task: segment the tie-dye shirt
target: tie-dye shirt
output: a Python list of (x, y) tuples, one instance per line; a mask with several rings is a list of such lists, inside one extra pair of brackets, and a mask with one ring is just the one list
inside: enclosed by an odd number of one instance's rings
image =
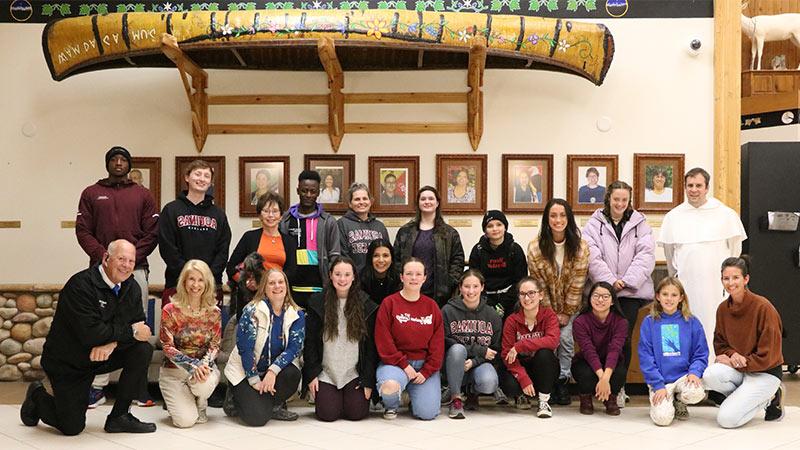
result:
[(187, 307), (180, 307), (173, 303), (169, 303), (162, 310), (161, 328), (159, 337), (163, 348), (164, 359), (163, 366), (170, 368), (179, 367), (192, 374), (195, 368), (203, 364), (212, 366), (219, 349), (221, 338), (221, 313), (219, 307), (206, 308), (203, 312), (196, 314), (189, 312)]

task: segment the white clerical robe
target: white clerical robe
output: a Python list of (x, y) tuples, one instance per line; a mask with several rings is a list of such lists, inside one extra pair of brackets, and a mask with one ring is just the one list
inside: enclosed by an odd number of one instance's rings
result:
[(710, 198), (705, 204), (696, 209), (686, 201), (668, 212), (663, 221), (657, 243), (664, 248), (669, 275), (678, 277), (686, 291), (692, 313), (698, 318), (703, 325), (710, 352), (710, 356), (714, 354), (713, 337), (717, 307), (726, 296), (721, 281), (721, 264), (726, 258), (741, 255), (741, 242), (747, 238), (742, 222), (739, 217), (733, 210), (714, 198)]

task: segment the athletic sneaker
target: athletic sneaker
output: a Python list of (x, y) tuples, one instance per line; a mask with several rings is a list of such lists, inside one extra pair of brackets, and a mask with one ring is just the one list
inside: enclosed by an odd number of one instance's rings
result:
[(384, 406), (381, 399), (376, 402), (370, 402), (370, 412), (381, 412), (381, 414), (384, 410)]
[(777, 391), (770, 402), (766, 408), (765, 415), (765, 421), (779, 421), (783, 418), (784, 414), (783, 405), (783, 399), (785, 390), (785, 386), (781, 383)]
[(89, 399), (88, 408), (93, 409), (98, 407), (106, 402), (106, 398), (104, 392), (102, 388), (98, 388), (91, 386), (89, 390)]
[(547, 401), (541, 401), (540, 399), (538, 406), (537, 417), (542, 418), (548, 418), (552, 417), (552, 409)]
[(497, 405), (508, 405), (508, 399), (506, 395), (500, 387), (499, 387), (495, 390), (494, 394), (494, 398), (496, 406)]
[(155, 401), (147, 395), (146, 397), (139, 399), (134, 400), (133, 402), (136, 406), (143, 407), (151, 407), (155, 405)]
[(675, 410), (675, 419), (679, 420), (684, 421), (689, 419), (689, 412), (686, 404), (676, 399), (672, 402)]
[(451, 390), (450, 390), (449, 386), (442, 386), (441, 391), (441, 399), (440, 404), (443, 406), (449, 405), (452, 400)]
[(449, 407), (449, 417), (453, 419), (465, 419), (463, 404), (461, 398), (457, 397), (453, 399)]
[(515, 405), (516, 409), (523, 410), (527, 410), (531, 409), (531, 406), (529, 398), (525, 395), (521, 395), (516, 397), (515, 401)]
[(397, 415), (397, 410), (395, 409), (385, 409), (383, 414), (383, 418), (387, 420), (392, 420), (396, 419)]
[(625, 393), (625, 389), (624, 386), (623, 386), (618, 394), (617, 399), (617, 404), (619, 408), (623, 408), (627, 405), (625, 404), (630, 401), (630, 397)]

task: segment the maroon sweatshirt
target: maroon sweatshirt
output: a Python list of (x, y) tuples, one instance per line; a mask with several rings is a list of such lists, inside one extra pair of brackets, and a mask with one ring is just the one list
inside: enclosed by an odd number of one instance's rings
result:
[(380, 358), (384, 364), (397, 366), (403, 369), (409, 365), (408, 360), (425, 360), (424, 364), (419, 371), (427, 379), (441, 368), (444, 355), (444, 331), (442, 317), (438, 306), (434, 300), (424, 295), (414, 302), (408, 301), (398, 292), (385, 298), (380, 305), (376, 318), (375, 331), (375, 341)]
[(574, 359), (583, 359), (587, 361), (593, 371), (616, 367), (622, 351), (623, 346), (627, 337), (627, 319), (611, 311), (606, 318), (605, 322), (601, 322), (591, 311), (580, 315), (573, 321), (573, 335), (575, 343), (579, 346), (580, 350), (575, 354)]
[(149, 190), (129, 180), (120, 183), (112, 184), (107, 179), (103, 179), (88, 187), (81, 194), (76, 221), (76, 235), (80, 245), (90, 259), (90, 267), (99, 263), (109, 243), (118, 239), (126, 239), (136, 246), (136, 268), (147, 268), (147, 256), (153, 252), (158, 242), (158, 222), (159, 213), (152, 195)]
[[(538, 349), (546, 349), (555, 350), (559, 344), (560, 330), (557, 317), (550, 307), (540, 306), (533, 329), (529, 329), (525, 321), (524, 313), (521, 309), (508, 317), (503, 328), (502, 348), (501, 357), (508, 370), (515, 378), (523, 389), (533, 383), (520, 362), (520, 358), (531, 357)], [(510, 364), (506, 361), (506, 357), (511, 348), (515, 348), (519, 356)]]

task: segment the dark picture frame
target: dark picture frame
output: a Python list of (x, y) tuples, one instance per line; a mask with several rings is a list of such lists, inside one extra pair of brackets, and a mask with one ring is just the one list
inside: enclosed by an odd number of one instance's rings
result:
[[(567, 155), (567, 199), (575, 213), (592, 213), (597, 209), (603, 207), (605, 191), (609, 184), (618, 179), (618, 155)], [(595, 182), (594, 188), (591, 183)]]
[(212, 185), (209, 191), (214, 196), (214, 204), (225, 211), (225, 156), (199, 156), (175, 156), (175, 197), (177, 198), (181, 192), (188, 189), (185, 179), (185, 169), (191, 162), (199, 159), (208, 163), (212, 168), (213, 174)]
[[(148, 189), (151, 193), (155, 201), (156, 207), (160, 212), (161, 208), (161, 157), (131, 157), (131, 169), (128, 174), (128, 178)], [(141, 175), (141, 180), (138, 179)]]
[[(666, 213), (683, 202), (684, 194), (684, 184), (683, 180), (684, 174), (685, 154), (668, 154), (634, 153), (634, 207), (642, 212), (657, 213)], [(654, 183), (660, 183), (656, 176), (663, 179), (663, 189), (660, 194), (655, 188)]]
[[(553, 154), (502, 154), (502, 210), (506, 213), (539, 213), (543, 211), (546, 203), (553, 197)], [(521, 177), (527, 180), (522, 181)]]
[[(331, 213), (343, 214), (348, 210), (349, 206), (347, 199), (347, 194), (349, 187), (355, 180), (355, 155), (327, 155), (313, 154), (315, 155), (304, 155), (304, 168), (307, 170), (316, 170), (321, 176), (319, 203), (323, 204), (324, 210)], [(338, 201), (330, 201), (331, 199), (324, 191), (327, 186), (328, 178), (332, 180), (334, 189), (339, 189)]]
[(459, 154), (440, 154), (436, 156), (437, 172), (437, 189), (441, 197), (440, 209), (442, 213), (451, 214), (484, 214), (486, 210), (487, 174), (487, 155)]
[[(414, 215), (416, 210), (416, 195), (419, 188), (419, 156), (405, 156), (401, 157), (368, 157), (369, 186), (374, 199), (371, 211), (377, 215), (390, 216), (403, 216)], [(395, 194), (389, 195), (387, 188), (394, 189)]]
[[(239, 157), (238, 197), (239, 201), (239, 217), (258, 217), (258, 211), (256, 211), (256, 203), (261, 194), (258, 194), (260, 187), (265, 187), (267, 192), (273, 192), (282, 197), (285, 210), (289, 205), (289, 174), (290, 156), (271, 156), (267, 157)], [(263, 182), (263, 186), (258, 185)]]

